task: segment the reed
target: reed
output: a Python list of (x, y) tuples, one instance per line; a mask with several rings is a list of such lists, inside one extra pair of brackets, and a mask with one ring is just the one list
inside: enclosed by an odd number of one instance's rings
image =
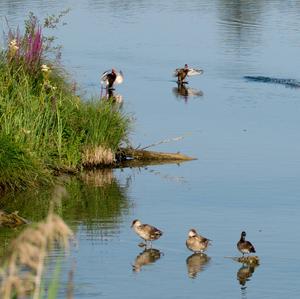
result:
[[(20, 298), (24, 298), (26, 295), (31, 294), (33, 299), (37, 299), (40, 297), (43, 274), (45, 266), (45, 260), (51, 249), (54, 245), (67, 249), (69, 245), (69, 240), (73, 237), (73, 233), (60, 217), (50, 212), (45, 221), (39, 223), (34, 227), (27, 228), (12, 242), (4, 265), (1, 270), (0, 294), (2, 299), (10, 299), (15, 297)], [(52, 288), (54, 292), (54, 286)]]

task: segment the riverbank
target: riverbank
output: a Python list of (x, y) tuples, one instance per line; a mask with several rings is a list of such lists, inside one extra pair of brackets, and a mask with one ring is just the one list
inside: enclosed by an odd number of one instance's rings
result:
[(0, 192), (36, 187), (45, 184), (51, 184), (55, 173), (60, 170), (67, 169), (75, 171), (85, 166), (110, 164), (114, 160), (117, 149), (127, 141), (130, 128), (130, 117), (110, 100), (102, 101), (98, 99), (83, 99), (77, 95), (75, 87), (69, 82), (65, 73), (59, 64), (47, 56), (45, 40), (43, 36), (42, 28), (36, 18), (32, 17), (26, 23), (24, 35), (17, 31), (10, 31), (7, 37), (7, 48), (1, 52), (0, 67)]

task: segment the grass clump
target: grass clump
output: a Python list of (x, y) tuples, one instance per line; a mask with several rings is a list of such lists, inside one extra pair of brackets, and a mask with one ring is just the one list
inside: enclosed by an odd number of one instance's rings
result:
[(34, 16), (30, 15), (26, 23), (24, 35), (18, 30), (14, 32), (10, 30), (7, 37), (7, 49), (0, 53), (0, 186), (3, 190), (21, 188), (34, 185), (49, 180), (49, 174), (54, 170), (70, 169), (75, 170), (79, 169), (83, 166), (95, 166), (111, 164), (114, 162), (115, 153), (121, 143), (125, 142), (128, 136), (130, 123), (128, 117), (110, 101), (83, 100), (78, 97), (60, 66), (48, 59), (46, 49), (49, 50), (49, 44), (44, 37), (42, 27)]
[(45, 169), (38, 159), (33, 157), (14, 140), (8, 135), (0, 135), (0, 191), (5, 191), (8, 189), (14, 189), (17, 185), (20, 189), (24, 189), (26, 187), (37, 187), (41, 182), (48, 183), (51, 179), (49, 172)]

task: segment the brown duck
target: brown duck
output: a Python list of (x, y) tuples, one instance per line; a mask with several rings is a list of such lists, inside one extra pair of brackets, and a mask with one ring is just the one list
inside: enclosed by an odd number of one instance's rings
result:
[(240, 252), (244, 255), (245, 254), (255, 253), (256, 252), (254, 247), (251, 243), (250, 241), (245, 240), (246, 234), (246, 233), (244, 230), (241, 234), (241, 237), (238, 243), (237, 242), (237, 247)]
[(147, 224), (143, 224), (137, 219), (135, 219), (132, 223), (131, 227), (133, 228), (137, 235), (139, 235), (145, 242), (147, 248), (147, 244), (148, 240), (150, 242), (150, 246), (152, 246), (152, 241), (159, 239), (162, 236), (163, 232), (157, 228), (151, 225)]
[(190, 68), (186, 63), (185, 66), (183, 68), (179, 68), (175, 69), (174, 74), (175, 77), (177, 77), (177, 83), (180, 84), (186, 84), (189, 82), (185, 81), (184, 81), (188, 75), (189, 76), (199, 75), (203, 73), (203, 70), (201, 69)]
[(188, 234), (188, 238), (186, 241), (186, 245), (188, 249), (196, 253), (202, 253), (207, 249), (210, 244), (210, 242), (211, 240), (204, 237), (198, 234), (197, 233), (195, 229), (190, 229)]

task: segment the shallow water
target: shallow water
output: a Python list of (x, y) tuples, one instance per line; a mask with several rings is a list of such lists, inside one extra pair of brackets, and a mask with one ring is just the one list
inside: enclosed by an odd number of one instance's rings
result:
[[(75, 263), (74, 286), (75, 298), (191, 298), (200, 296), (206, 298), (298, 298), (300, 291), (299, 281), (300, 191), (299, 90), (277, 84), (248, 81), (243, 76), (260, 76), (300, 81), (299, 68), (300, 1), (216, 1), (131, 1), (72, 1), (68, 0), (34, 1), (7, 1), (0, 2), (0, 16), (6, 16), (10, 24), (20, 24), (29, 10), (33, 11), (41, 17), (71, 7), (71, 11), (65, 18), (67, 24), (55, 32), (63, 46), (63, 62), (81, 88), (80, 92), (99, 96), (99, 74), (113, 66), (125, 72), (125, 82), (115, 90), (124, 97), (124, 110), (134, 114), (135, 128), (132, 137), (133, 144), (145, 146), (168, 138), (184, 135), (183, 141), (165, 143), (154, 149), (166, 151), (181, 151), (199, 159), (179, 165), (151, 166), (139, 169), (116, 170), (108, 174), (90, 174), (67, 183), (69, 196), (60, 201), (60, 213), (77, 233), (78, 245), (72, 251), (63, 269), (67, 272), (71, 263)], [(164, 231), (164, 236), (153, 244), (156, 251), (144, 253), (137, 245), (140, 241), (130, 229), (131, 221), (136, 218), (155, 225)], [(226, 257), (238, 256), (236, 243), (242, 230), (247, 230), (247, 237), (255, 246), (262, 263), (255, 269), (246, 268)], [(192, 258), (184, 243), (188, 230), (192, 226), (214, 241), (205, 259)], [(174, 69), (185, 64), (205, 69), (202, 76), (190, 78), (188, 87), (196, 91), (196, 95), (185, 97), (178, 94), (172, 73)], [(38, 207), (43, 215), (47, 210), (41, 199), (29, 208), (25, 199), (32, 201), (38, 196), (30, 194), (19, 199), (1, 201), (1, 209), (25, 211), (25, 217), (36, 220), (41, 217), (34, 213)], [(8, 243), (6, 233), (1, 231), (1, 239)], [(66, 298), (63, 287), (59, 298)], [(40, 197), (51, 198), (51, 193)]]

